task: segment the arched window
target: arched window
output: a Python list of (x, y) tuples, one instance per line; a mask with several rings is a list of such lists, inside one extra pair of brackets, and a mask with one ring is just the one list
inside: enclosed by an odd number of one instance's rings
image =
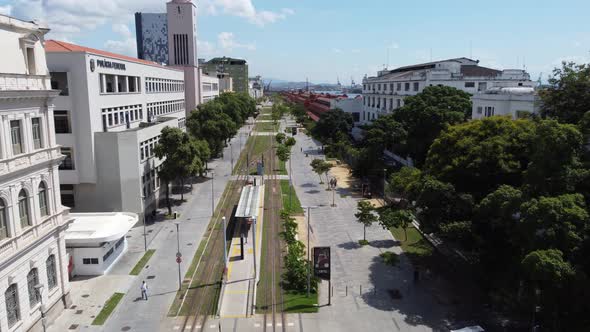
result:
[(29, 210), (28, 197), (26, 192), (23, 188), (19, 193), (18, 197), (19, 215), (21, 225), (23, 228), (31, 225)]
[(39, 206), (40, 210), (40, 216), (44, 216), (48, 215), (48, 208), (47, 191), (46, 186), (44, 182), (41, 182), (38, 189)]
[(11, 284), (5, 292), (5, 300), (7, 316), (8, 326), (10, 328), (16, 323), (21, 320), (19, 303), (18, 294), (18, 289), (17, 284)]
[(47, 258), (46, 262), (46, 266), (48, 282), (48, 289), (50, 290), (56, 287), (57, 285), (57, 277), (56, 268), (55, 255), (51, 255)]
[(0, 199), (0, 240), (4, 239), (4, 238), (8, 237), (8, 231), (7, 226), (8, 222), (7, 217), (7, 210), (6, 205), (3, 199)]
[(39, 291), (34, 287), (39, 284), (38, 272), (37, 268), (32, 268), (34, 269), (31, 269), (27, 276), (27, 282), (29, 295), (29, 299), (30, 307), (33, 308), (36, 304), (40, 302), (40, 297)]

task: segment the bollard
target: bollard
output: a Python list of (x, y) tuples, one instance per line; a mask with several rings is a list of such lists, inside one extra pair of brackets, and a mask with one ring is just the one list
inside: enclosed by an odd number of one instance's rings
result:
[(362, 295), (362, 285), (359, 285), (359, 295), (363, 296)]
[(348, 287), (346, 284), (345, 292), (345, 296), (347, 296), (348, 292)]

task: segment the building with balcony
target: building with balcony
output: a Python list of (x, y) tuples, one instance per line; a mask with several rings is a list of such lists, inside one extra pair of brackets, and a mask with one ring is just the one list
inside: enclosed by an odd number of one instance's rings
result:
[(59, 174), (58, 167), (63, 158), (54, 135), (53, 103), (60, 91), (52, 90), (43, 42), (48, 29), (33, 22), (23, 21), (0, 14), (0, 40), (2, 44), (0, 67), (0, 331), (18, 331), (39, 330), (53, 319), (66, 307), (70, 305), (70, 287), (68, 279), (68, 257), (65, 247), (65, 230), (70, 220), (67, 209), (62, 206), (59, 193)]
[(182, 69), (164, 66), (148, 61), (58, 41), (46, 41), (47, 59), (53, 85), (66, 93), (56, 97), (54, 119), (57, 141), (65, 158), (60, 168), (62, 202), (76, 212), (102, 212), (125, 211), (136, 213), (141, 217), (158, 207), (161, 183), (158, 173), (162, 161), (155, 157), (154, 149), (165, 126), (185, 128), (186, 116), (184, 73)]
[(477, 93), (472, 96), (472, 119), (479, 119), (496, 115), (508, 115), (515, 119), (529, 116), (532, 114), (538, 113), (540, 100), (534, 88), (532, 87), (495, 87), (487, 90), (483, 92)]
[(418, 94), (426, 87), (439, 85), (444, 86), (451, 86), (471, 94), (483, 92), (491, 88), (504, 87), (532, 87), (533, 83), (527, 71), (512, 69), (500, 70), (479, 66), (479, 61), (463, 57), (407, 66), (389, 70), (382, 70), (374, 77), (364, 77), (363, 82), (363, 109), (360, 120), (364, 123), (368, 123), (380, 116), (387, 114), (404, 105), (404, 98)]

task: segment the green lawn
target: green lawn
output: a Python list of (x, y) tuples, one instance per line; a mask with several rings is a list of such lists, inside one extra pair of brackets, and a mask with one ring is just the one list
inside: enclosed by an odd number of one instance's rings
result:
[(280, 175), (288, 175), (288, 173), (286, 167), (286, 162), (284, 161), (279, 160), (278, 166), (279, 164), (278, 173)]
[(130, 275), (139, 275), (144, 267), (152, 256), (154, 254), (155, 250), (154, 249), (150, 249), (146, 251), (142, 257), (137, 263), (132, 270), (131, 269)]
[[(285, 210), (289, 211), (290, 214), (299, 214), (303, 213), (303, 209), (294, 189), (289, 184), (289, 180), (280, 180), (281, 190), (282, 194), (283, 206)], [(292, 206), (289, 209), (289, 187), (291, 187), (292, 193), (291, 202)]]
[(114, 293), (105, 303), (103, 307), (99, 313), (96, 317), (92, 322), (92, 325), (103, 325), (114, 310), (125, 294), (123, 293)]
[(255, 128), (256, 131), (263, 132), (277, 132), (279, 128), (279, 125), (271, 122), (259, 122), (261, 123), (256, 123)]
[(318, 293), (311, 293), (309, 298), (305, 292), (301, 293), (295, 292), (285, 292), (283, 296), (283, 306), (284, 312), (289, 313), (318, 313)]
[(402, 250), (408, 255), (415, 265), (429, 264), (429, 260), (433, 258), (434, 253), (434, 249), (430, 243), (422, 236), (418, 230), (413, 227), (407, 227), (407, 240), (406, 242), (404, 232), (402, 228), (390, 228), (390, 230), (395, 239), (400, 242)]

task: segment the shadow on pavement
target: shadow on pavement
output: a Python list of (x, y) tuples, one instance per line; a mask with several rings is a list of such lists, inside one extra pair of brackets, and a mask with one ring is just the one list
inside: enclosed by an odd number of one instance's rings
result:
[[(436, 332), (441, 331), (447, 331), (447, 310), (449, 309), (437, 302), (430, 292), (431, 290), (427, 283), (422, 281), (415, 283), (412, 279), (413, 268), (404, 254), (400, 254), (400, 261), (396, 267), (384, 264), (381, 258), (377, 256), (372, 259), (372, 263), (370, 267), (370, 279), (374, 289), (368, 291), (362, 294), (362, 299), (368, 305), (379, 310), (388, 311), (396, 311), (405, 317), (403, 322), (413, 326), (424, 325)], [(401, 296), (395, 297), (390, 294), (401, 293)]]
[(307, 183), (300, 185), (300, 187), (305, 188), (313, 187), (317, 187), (317, 185), (312, 183)]
[(400, 242), (399, 241), (391, 240), (373, 240), (375, 241), (370, 241), (370, 245), (373, 247), (380, 248), (391, 248), (396, 246), (400, 246)]
[(343, 243), (337, 245), (338, 247), (346, 250), (352, 250), (361, 248), (362, 246), (357, 242), (349, 241), (351, 242), (347, 242)]

